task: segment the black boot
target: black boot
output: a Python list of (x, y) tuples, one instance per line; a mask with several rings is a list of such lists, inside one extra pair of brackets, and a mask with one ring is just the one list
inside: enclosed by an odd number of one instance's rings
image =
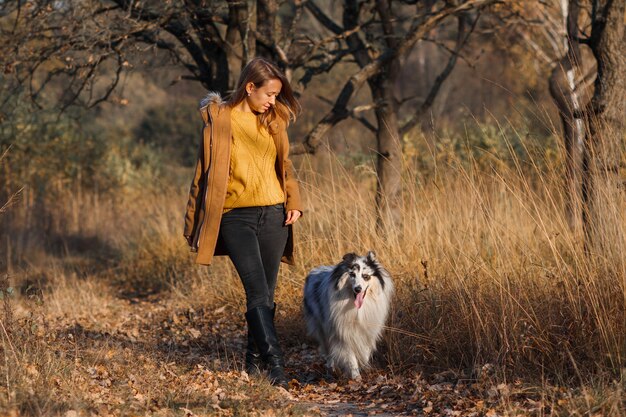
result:
[(261, 368), (261, 360), (260, 355), (257, 351), (255, 342), (249, 327), (248, 325), (247, 344), (245, 358), (245, 366), (246, 372), (250, 375), (255, 375), (259, 373)]
[(261, 358), (268, 368), (270, 382), (274, 385), (276, 385), (288, 388), (287, 380), (284, 373), (284, 361), (282, 352), (279, 345), (273, 321), (272, 310), (266, 306), (259, 306), (248, 311), (245, 315), (255, 343), (259, 350)]
[[(245, 366), (246, 372), (250, 375), (255, 375), (259, 373), (261, 369), (262, 365), (260, 354), (259, 354), (251, 332), (248, 324), (247, 343), (245, 358)], [(275, 316), (276, 307), (276, 303), (274, 303), (274, 307), (271, 311), (273, 320)]]

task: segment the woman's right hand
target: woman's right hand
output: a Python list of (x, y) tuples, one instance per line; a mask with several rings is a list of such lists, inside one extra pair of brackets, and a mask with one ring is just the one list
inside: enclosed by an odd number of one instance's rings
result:
[(285, 225), (289, 225), (293, 224), (300, 218), (302, 213), (298, 210), (289, 210), (287, 213), (287, 217), (285, 223)]

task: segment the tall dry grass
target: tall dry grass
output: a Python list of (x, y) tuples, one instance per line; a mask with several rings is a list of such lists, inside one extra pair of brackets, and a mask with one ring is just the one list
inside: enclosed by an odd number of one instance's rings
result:
[[(600, 208), (606, 212), (603, 230), (614, 230), (610, 251), (596, 252), (585, 250), (580, 234), (569, 229), (564, 208), (564, 179), (559, 164), (529, 150), (524, 160), (510, 147), (508, 156), (483, 154), (467, 159), (458, 158), (459, 151), (431, 148), (423, 143), (421, 156), (408, 154), (403, 166), (403, 224), (382, 236), (376, 233), (373, 203), (376, 181), (372, 163), (346, 164), (332, 157), (321, 166), (314, 157), (297, 160), (307, 211), (297, 226), (297, 266), (282, 268), (278, 296), (283, 312), (298, 318), (303, 282), (308, 270), (316, 265), (337, 263), (345, 252), (374, 250), (396, 280), (397, 293), (380, 359), (396, 372), (417, 368), (429, 370), (458, 369), (469, 374), (489, 363), (506, 375), (584, 382), (599, 378), (622, 378), (626, 354), (626, 261), (624, 257), (626, 228), (623, 199)], [(184, 178), (177, 186), (164, 179), (138, 189), (129, 189), (110, 197), (74, 191), (41, 207), (27, 198), (12, 220), (14, 264), (53, 263), (62, 258), (62, 268), (75, 273), (106, 278), (121, 292), (133, 297), (167, 290), (178, 303), (191, 305), (230, 304), (244, 309), (243, 291), (229, 260), (220, 257), (211, 268), (195, 266), (181, 235), (189, 171), (171, 173)], [(55, 277), (49, 276), (47, 285), (57, 314), (67, 313), (70, 299), (55, 289)], [(294, 333), (302, 336), (301, 321), (290, 321)], [(429, 160), (429, 171), (424, 171), (424, 160)]]
[[(578, 378), (605, 372), (614, 377), (622, 373), (626, 351), (626, 274), (624, 205), (606, 204), (603, 230), (613, 230), (611, 252), (590, 252), (585, 250), (581, 237), (569, 229), (564, 208), (564, 180), (559, 171), (543, 161), (519, 160), (511, 150), (509, 164), (495, 158), (490, 162), (471, 160), (467, 163), (447, 157), (436, 164), (434, 174), (424, 175), (414, 168), (411, 160), (405, 161), (403, 223), (401, 228), (382, 237), (376, 234), (372, 208), (375, 180), (373, 170), (367, 164), (354, 173), (336, 166), (327, 174), (317, 174), (314, 169), (302, 170), (310, 209), (301, 221), (301, 264), (304, 270), (320, 263), (335, 263), (344, 252), (374, 249), (396, 279), (398, 291), (387, 339), (388, 361), (399, 368), (420, 364), (438, 369), (457, 368), (473, 369), (489, 362), (520, 375)], [(292, 303), (297, 304), (303, 272), (294, 277), (290, 292)]]

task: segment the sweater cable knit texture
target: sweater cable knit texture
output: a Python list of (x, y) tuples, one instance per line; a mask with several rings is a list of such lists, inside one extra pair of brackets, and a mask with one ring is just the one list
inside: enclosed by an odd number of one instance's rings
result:
[(274, 205), (285, 202), (285, 197), (276, 172), (276, 149), (273, 139), (265, 127), (258, 124), (257, 116), (250, 112), (243, 112), (233, 108), (231, 115), (232, 137), (229, 180), (224, 209), (226, 211), (236, 208)]

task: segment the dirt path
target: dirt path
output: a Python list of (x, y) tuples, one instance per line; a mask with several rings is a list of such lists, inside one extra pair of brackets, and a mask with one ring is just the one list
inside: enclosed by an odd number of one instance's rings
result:
[[(288, 375), (293, 378), (288, 392), (272, 388), (261, 378), (247, 377), (241, 372), (244, 342), (245, 323), (239, 312), (226, 307), (197, 311), (190, 309), (172, 310), (158, 300), (148, 301), (125, 301), (127, 310), (124, 314), (128, 319), (122, 327), (122, 332), (127, 335), (140, 359), (142, 350), (163, 360), (165, 369), (177, 369), (183, 375), (202, 369), (219, 380), (224, 379), (224, 391), (217, 393), (219, 411), (226, 414), (246, 406), (246, 400), (266, 396), (269, 403), (264, 406), (260, 401), (262, 413), (342, 416), (440, 415), (481, 415), (486, 413), (497, 414), (493, 407), (501, 408), (503, 394), (512, 399), (509, 387), (491, 387), (487, 384), (472, 384), (439, 378), (438, 382), (428, 382), (418, 377), (400, 376), (390, 377), (381, 370), (368, 370), (361, 382), (351, 381), (327, 375), (315, 348), (306, 343), (293, 343), (299, 334), (292, 335), (285, 348)], [(239, 386), (239, 392), (230, 392), (228, 386)], [(242, 380), (249, 385), (243, 388), (236, 382)], [(206, 391), (213, 398), (216, 391)], [(486, 391), (488, 398), (481, 398)], [(180, 383), (184, 383), (184, 378), (179, 378)]]
[(28, 346), (42, 346), (50, 361), (42, 365), (33, 364), (31, 372), (37, 385), (24, 388), (40, 396), (30, 397), (22, 407), (27, 414), (75, 416), (86, 415), (109, 416), (142, 415), (161, 416), (248, 415), (398, 416), (405, 415), (493, 416), (515, 409), (525, 409), (524, 415), (533, 414), (533, 406), (540, 415), (542, 408), (519, 385), (495, 385), (489, 381), (464, 381), (445, 373), (426, 381), (418, 375), (394, 375), (376, 368), (364, 372), (361, 382), (329, 377), (315, 348), (307, 343), (303, 333), (284, 315), (277, 317), (278, 329), (284, 344), (288, 375), (293, 378), (288, 391), (270, 386), (264, 378), (252, 377), (242, 372), (245, 324), (242, 313), (227, 306), (197, 310), (186, 307), (175, 307), (158, 295), (137, 299), (115, 298), (97, 312), (86, 311), (71, 317), (44, 318), (37, 340), (30, 341)]

